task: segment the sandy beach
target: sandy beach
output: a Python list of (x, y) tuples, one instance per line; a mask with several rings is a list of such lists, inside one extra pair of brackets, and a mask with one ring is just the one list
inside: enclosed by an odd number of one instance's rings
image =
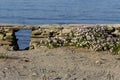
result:
[(3, 49), (0, 51), (1, 55), (3, 53), (7, 54), (7, 58), (0, 59), (0, 80), (120, 80), (120, 60), (120, 55), (112, 55), (107, 52), (95, 52), (76, 48), (72, 47), (65, 47), (50, 49), (43, 47), (40, 48), (40, 49), (25, 51), (7, 51)]

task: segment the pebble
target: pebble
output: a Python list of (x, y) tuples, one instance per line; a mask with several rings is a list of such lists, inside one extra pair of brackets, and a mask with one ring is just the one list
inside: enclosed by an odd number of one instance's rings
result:
[(97, 64), (102, 64), (102, 61), (98, 60), (94, 62)]
[(8, 68), (4, 68), (4, 70), (8, 70)]
[(32, 73), (32, 76), (37, 76), (37, 73), (33, 72), (35, 73)]

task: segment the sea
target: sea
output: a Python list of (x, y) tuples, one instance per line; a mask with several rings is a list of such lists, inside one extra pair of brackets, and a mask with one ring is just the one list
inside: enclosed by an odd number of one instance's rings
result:
[[(99, 24), (113, 24), (120, 23), (120, 0), (0, 0), (0, 24), (16, 24), (31, 25), (48, 24)], [(19, 38), (18, 41), (23, 41), (26, 39), (26, 41), (30, 41), (29, 35), (31, 32), (32, 31), (27, 31), (21, 30), (23, 31), (18, 31), (18, 33), (16, 33), (17, 37)], [(24, 44), (21, 42), (20, 42), (21, 46), (25, 45), (26, 42), (24, 42)], [(24, 38), (24, 37), (28, 37), (28, 38)], [(30, 42), (26, 43), (28, 44)]]

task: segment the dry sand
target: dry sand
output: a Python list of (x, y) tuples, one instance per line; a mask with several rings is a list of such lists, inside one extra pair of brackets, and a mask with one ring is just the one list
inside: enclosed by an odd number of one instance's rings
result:
[(120, 80), (120, 55), (113, 55), (109, 54), (106, 52), (95, 52), (81, 49), (77, 49), (73, 47), (65, 47), (52, 49), (48, 49), (43, 47), (39, 49), (26, 51), (12, 51), (0, 50), (0, 53), (7, 53), (8, 57), (7, 59), (0, 59), (0, 80)]

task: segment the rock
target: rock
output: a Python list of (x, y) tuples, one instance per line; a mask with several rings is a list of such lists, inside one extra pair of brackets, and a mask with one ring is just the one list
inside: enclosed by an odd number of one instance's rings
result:
[(49, 36), (47, 35), (31, 35), (31, 38), (47, 38)]
[(91, 36), (87, 35), (86, 38), (87, 40), (91, 40)]
[(14, 51), (14, 50), (13, 46), (10, 46), (6, 49), (9, 51)]
[(7, 33), (9, 33), (13, 32), (13, 30), (8, 28), (7, 27), (4, 31)]
[(49, 37), (50, 38), (55, 36), (54, 32), (49, 32), (48, 38)]
[(40, 43), (32, 42), (30, 44), (30, 49), (37, 49), (39, 44)]
[(29, 59), (26, 59), (23, 61), (28, 62), (29, 62)]
[(6, 68), (5, 66), (4, 70), (8, 70), (7, 66)]
[(0, 39), (1, 41), (4, 37), (4, 34), (0, 34)]
[(4, 40), (12, 41), (14, 41), (12, 40), (16, 38), (14, 36), (6, 35), (4, 38)]
[(71, 76), (70, 74), (66, 74), (65, 73), (64, 78), (63, 80), (67, 80), (72, 77)]
[(119, 36), (120, 36), (120, 31), (118, 30), (114, 30), (116, 31), (112, 33), (116, 35)]
[(62, 80), (62, 78), (61, 77), (57, 77), (52, 80)]
[(14, 34), (11, 32), (7, 33), (6, 32), (6, 36), (12, 36)]
[(102, 61), (98, 60), (94, 62), (97, 64), (102, 64)]
[(84, 80), (88, 80), (85, 78), (81, 79)]
[(37, 76), (37, 73), (33, 72), (35, 73), (32, 73), (32, 76)]
[(11, 29), (7, 28), (6, 27), (5, 32), (9, 32), (10, 30)]
[(4, 40), (0, 40), (0, 44), (7, 45), (12, 45), (12, 42), (9, 42)]
[(65, 27), (62, 31), (62, 34), (67, 34), (71, 33), (71, 29), (65, 29)]
[(115, 30), (119, 30), (120, 32), (120, 27), (115, 27)]
[(107, 30), (112, 32), (115, 31), (115, 28), (111, 26), (109, 26), (108, 25)]
[(41, 35), (42, 33), (42, 31), (38, 30), (34, 30), (33, 32), (32, 30), (32, 35)]
[(30, 45), (29, 50), (35, 49), (34, 48), (34, 46), (32, 45)]

